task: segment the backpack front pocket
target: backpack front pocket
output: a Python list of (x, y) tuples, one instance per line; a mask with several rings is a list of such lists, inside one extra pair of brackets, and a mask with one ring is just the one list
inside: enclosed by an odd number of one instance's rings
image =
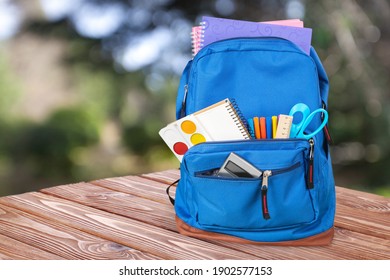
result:
[(261, 191), (261, 179), (240, 179), (218, 178), (195, 176), (192, 180), (194, 195), (197, 211), (197, 220), (201, 225), (208, 226), (219, 226), (231, 228), (257, 228), (259, 225), (258, 217), (261, 217), (262, 210), (260, 201)]
[[(187, 156), (185, 163), (188, 173), (189, 190), (193, 199), (193, 215), (198, 224), (205, 229), (210, 229), (261, 230), (289, 227), (312, 222), (315, 218), (314, 203), (310, 191), (306, 185), (307, 152), (308, 148), (306, 144), (295, 144), (279, 141), (275, 141), (278, 145), (269, 141), (260, 141), (252, 142), (240, 141), (241, 144), (233, 143), (233, 151), (262, 171), (262, 176), (258, 178), (234, 178), (220, 177), (215, 174), (218, 169), (231, 151), (228, 144), (221, 144), (226, 149), (212, 145), (204, 145), (201, 157), (209, 159), (201, 163), (204, 169), (200, 166), (195, 157), (190, 160), (191, 155)], [(306, 142), (301, 139), (295, 142)], [(238, 144), (242, 149), (236, 148)]]

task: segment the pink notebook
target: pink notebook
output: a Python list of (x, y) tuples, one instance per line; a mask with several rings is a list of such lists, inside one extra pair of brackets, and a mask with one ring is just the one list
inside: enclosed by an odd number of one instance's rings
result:
[(304, 22), (299, 19), (287, 19), (289, 20), (284, 20), (270, 21), (260, 22), (258, 23), (273, 24), (285, 26), (299, 27), (302, 28), (304, 27)]

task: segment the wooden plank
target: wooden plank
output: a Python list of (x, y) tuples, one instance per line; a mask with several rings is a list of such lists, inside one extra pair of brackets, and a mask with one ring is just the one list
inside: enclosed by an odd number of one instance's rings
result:
[(390, 239), (390, 225), (388, 221), (390, 220), (390, 215), (387, 219), (384, 217), (380, 217), (383, 215), (367, 212), (369, 211), (352, 208), (339, 204), (336, 209), (335, 225), (339, 227), (366, 234), (386, 239)]
[[(106, 179), (98, 180), (90, 182), (92, 184), (100, 186), (120, 192), (126, 193), (130, 193), (134, 195), (158, 202), (163, 202), (167, 200), (167, 194), (161, 192), (161, 183), (156, 182), (148, 179), (136, 176), (127, 176), (123, 177), (111, 178)], [(167, 187), (169, 186), (165, 185)]]
[(220, 247), (209, 243), (188, 237), (134, 220), (116, 215), (61, 199), (39, 193), (26, 193), (20, 195), (0, 198), (0, 203), (43, 218), (65, 224), (108, 240), (116, 242), (135, 249), (155, 255), (165, 259), (243, 259), (254, 258), (251, 255), (225, 248)]
[(169, 170), (163, 171), (143, 174), (139, 177), (142, 177), (153, 180), (163, 183), (168, 184), (168, 185), (177, 180), (180, 179), (180, 170), (178, 169), (171, 169), (173, 170)]
[[(15, 259), (9, 256), (4, 254), (0, 251), (0, 260), (12, 260)], [(1, 239), (1, 235), (0, 237)], [(1, 247), (0, 249), (1, 251)]]
[[(137, 196), (139, 190), (131, 188), (127, 189), (127, 193), (119, 192), (88, 183), (79, 183), (70, 185), (54, 187), (41, 190), (41, 192), (76, 202), (80, 204), (92, 207), (109, 212), (127, 217), (133, 219), (145, 222), (158, 227), (170, 230), (175, 229), (175, 225), (174, 214), (172, 210), (172, 205), (158, 202), (140, 197)], [(107, 184), (111, 184), (109, 180)]]
[(377, 195), (339, 187), (337, 187), (337, 194), (336, 192), (337, 202), (335, 224), (340, 227), (367, 234), (387, 239), (390, 239), (390, 199)]
[[(62, 187), (51, 188), (43, 190), (46, 193), (51, 194), (83, 204), (99, 208), (104, 210), (115, 209), (119, 214), (139, 220), (163, 228), (173, 231), (177, 231), (173, 220), (174, 214), (173, 208), (167, 200), (162, 204), (136, 197), (131, 194), (132, 190), (137, 193), (137, 191), (132, 189), (126, 189), (130, 194), (119, 193), (114, 191), (110, 192), (103, 188), (89, 184), (84, 183), (72, 186), (72, 188)], [(349, 250), (349, 243), (352, 243), (352, 247), (359, 247), (359, 240), (364, 239), (362, 236), (346, 230), (337, 229), (335, 238), (333, 242), (330, 246), (320, 247), (305, 247), (301, 248), (295, 247), (261, 246), (239, 244), (215, 241), (209, 241), (219, 246), (227, 247), (254, 255), (266, 259), (351, 259), (362, 258), (365, 256), (360, 252), (366, 248), (371, 251), (370, 258), (375, 259), (381, 259), (386, 257), (386, 251), (382, 250), (373, 251), (377, 244), (384, 244), (385, 240), (375, 239), (369, 241), (371, 237), (366, 235), (366, 245), (362, 244), (360, 250)], [(155, 183), (160, 185), (160, 192), (164, 192), (165, 184)], [(136, 208), (134, 212), (131, 209)], [(94, 198), (98, 198), (96, 202)]]
[(384, 239), (352, 231), (345, 229), (337, 229), (334, 241), (333, 240), (332, 244), (345, 254), (352, 253), (355, 259), (390, 259), (390, 239)]
[(67, 259), (147, 259), (156, 259), (156, 256), (145, 254), (139, 251), (129, 248), (117, 243), (99, 238), (84, 232), (71, 228), (49, 220), (40, 218), (6, 206), (0, 205), (0, 233), (34, 247), (57, 255)]
[(1, 234), (1, 228), (0, 230), (0, 259), (26, 260), (42, 260), (46, 259), (55, 260), (64, 259), (59, 256), (45, 251), (24, 243), (16, 240), (5, 235)]
[[(373, 200), (377, 200), (385, 203), (389, 203), (390, 202), (390, 198), (375, 194), (361, 191), (338, 186), (339, 187), (336, 187), (338, 197), (339, 196), (344, 196), (344, 200), (348, 200), (348, 197), (352, 198), (350, 201), (353, 205), (355, 200), (354, 197), (357, 197), (362, 199), (362, 203), (365, 199)], [(377, 207), (373, 207), (376, 208), (378, 212), (381, 212), (381, 206)], [(382, 209), (386, 212), (388, 212), (388, 205)], [(371, 203), (370, 204), (372, 207)]]
[(336, 260), (341, 259), (372, 259), (390, 259), (390, 245), (389, 240), (374, 237), (358, 233), (343, 229), (336, 228), (334, 238), (330, 245), (324, 246), (300, 246), (296, 247), (286, 246), (265, 246), (247, 245), (231, 243), (217, 242), (216, 243), (249, 253), (255, 255), (260, 256), (265, 259), (306, 259), (319, 260), (332, 259)]
[(374, 213), (380, 217), (389, 224), (390, 222), (390, 198), (388, 198), (374, 194), (358, 191), (340, 187), (336, 187), (336, 193), (337, 199), (339, 203), (344, 205), (353, 209), (358, 209)]

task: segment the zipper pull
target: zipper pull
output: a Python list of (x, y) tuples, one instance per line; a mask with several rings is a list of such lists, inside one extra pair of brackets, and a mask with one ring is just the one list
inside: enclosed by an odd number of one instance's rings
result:
[(311, 138), (309, 141), (310, 146), (309, 159), (308, 173), (307, 188), (310, 189), (314, 188), (314, 140)]
[(267, 201), (268, 182), (268, 178), (272, 175), (272, 171), (271, 170), (267, 170), (263, 172), (262, 187), (261, 186), (262, 200), (262, 206), (263, 218), (267, 220), (270, 219), (270, 218)]
[(186, 100), (188, 92), (188, 85), (187, 83), (184, 87), (184, 94), (183, 98), (182, 103), (180, 114), (180, 118), (182, 118), (186, 116), (185, 114), (186, 108)]

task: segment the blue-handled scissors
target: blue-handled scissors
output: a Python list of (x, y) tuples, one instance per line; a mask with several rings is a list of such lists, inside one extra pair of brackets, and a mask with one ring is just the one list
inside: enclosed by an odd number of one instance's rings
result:
[[(327, 111), (321, 108), (314, 111), (310, 113), (310, 109), (305, 103), (298, 103), (291, 108), (289, 115), (292, 116), (295, 114), (300, 112), (302, 115), (302, 120), (298, 123), (293, 123), (291, 127), (290, 136), (292, 138), (302, 138), (309, 139), (321, 131), (327, 123), (328, 119), (328, 115)], [(311, 122), (314, 117), (316, 113), (321, 113), (323, 118), (321, 124), (314, 132), (307, 134), (305, 132), (306, 129)]]

